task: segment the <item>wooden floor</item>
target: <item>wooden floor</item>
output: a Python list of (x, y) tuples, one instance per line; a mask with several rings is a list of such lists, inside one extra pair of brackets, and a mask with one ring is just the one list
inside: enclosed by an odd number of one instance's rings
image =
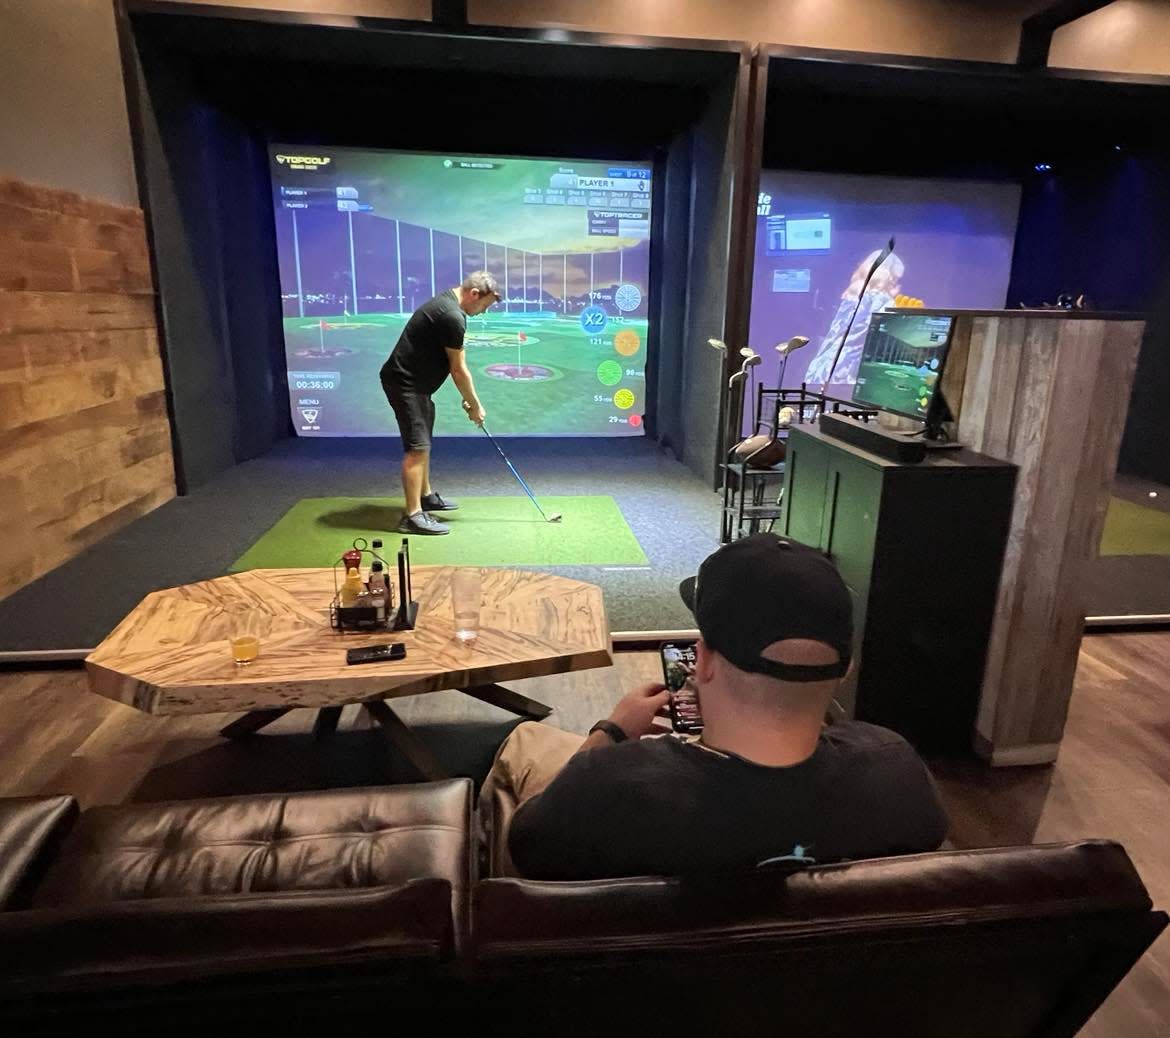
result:
[[(313, 712), (294, 711), (251, 740), (225, 742), (216, 733), (233, 715), (175, 718), (152, 717), (88, 693), (83, 671), (0, 672), (0, 797), (66, 791), (85, 805), (412, 780), (406, 765), (389, 754), (382, 739), (356, 708), (347, 708), (335, 737), (315, 743), (311, 734)], [(1119, 840), (1130, 853), (1158, 908), (1170, 908), (1170, 633), (1089, 634), (1083, 645), (1061, 757), (1053, 767), (990, 770), (975, 761), (931, 761), (952, 818), (951, 842), (958, 847), (1049, 842), (1101, 837)], [(452, 691), (396, 701), (394, 705), (454, 770), (482, 775), (500, 740), (517, 719)], [(658, 678), (655, 653), (620, 654), (613, 668), (511, 683), (509, 687), (556, 708), (549, 722), (583, 734), (631, 684)], [(1081, 1033), (1092, 1038), (1150, 1038), (1170, 1035), (1170, 931), (1165, 933)]]

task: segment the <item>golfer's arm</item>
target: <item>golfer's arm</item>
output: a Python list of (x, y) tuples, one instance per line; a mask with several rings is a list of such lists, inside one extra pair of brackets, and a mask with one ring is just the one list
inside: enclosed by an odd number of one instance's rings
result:
[(469, 406), (479, 408), (481, 404), (476, 393), (471, 373), (466, 364), (465, 351), (460, 349), (447, 349), (451, 376), (463, 399)]

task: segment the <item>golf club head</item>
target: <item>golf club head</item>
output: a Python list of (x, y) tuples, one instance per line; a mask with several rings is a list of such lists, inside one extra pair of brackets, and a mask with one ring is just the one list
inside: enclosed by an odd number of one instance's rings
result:
[(562, 521), (563, 515), (560, 513), (554, 513), (548, 517), (548, 522), (553, 523), (558, 523)]
[(794, 336), (785, 343), (776, 344), (775, 351), (783, 357), (794, 351), (808, 344), (810, 338), (802, 336)]

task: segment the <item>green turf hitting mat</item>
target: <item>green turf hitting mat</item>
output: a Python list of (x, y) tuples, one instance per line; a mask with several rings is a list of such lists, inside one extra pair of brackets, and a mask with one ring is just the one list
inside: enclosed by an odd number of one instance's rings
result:
[(1170, 555), (1170, 513), (1136, 504), (1116, 497), (1111, 497), (1100, 546), (1100, 554), (1104, 556), (1121, 555)]
[[(562, 522), (546, 523), (527, 496), (458, 498), (459, 510), (435, 515), (452, 528), (447, 536), (411, 536), (411, 561), (417, 565), (513, 566), (520, 565), (648, 565), (647, 558), (612, 496), (541, 497), (540, 502), (546, 514), (563, 513)], [(394, 532), (403, 512), (402, 498), (308, 498), (297, 503), (229, 568), (230, 573), (259, 568), (329, 567), (357, 537), (383, 537), (388, 562), (403, 535)]]

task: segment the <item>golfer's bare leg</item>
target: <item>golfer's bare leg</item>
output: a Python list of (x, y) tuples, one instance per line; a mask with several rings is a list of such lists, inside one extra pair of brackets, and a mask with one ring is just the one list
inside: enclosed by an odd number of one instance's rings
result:
[(432, 491), (430, 480), (429, 462), (430, 458), (430, 450), (425, 453), (421, 492), (423, 497), (429, 496)]
[(428, 465), (429, 451), (425, 449), (412, 449), (404, 452), (401, 470), (405, 504), (405, 514), (409, 516), (421, 511), (421, 501)]

